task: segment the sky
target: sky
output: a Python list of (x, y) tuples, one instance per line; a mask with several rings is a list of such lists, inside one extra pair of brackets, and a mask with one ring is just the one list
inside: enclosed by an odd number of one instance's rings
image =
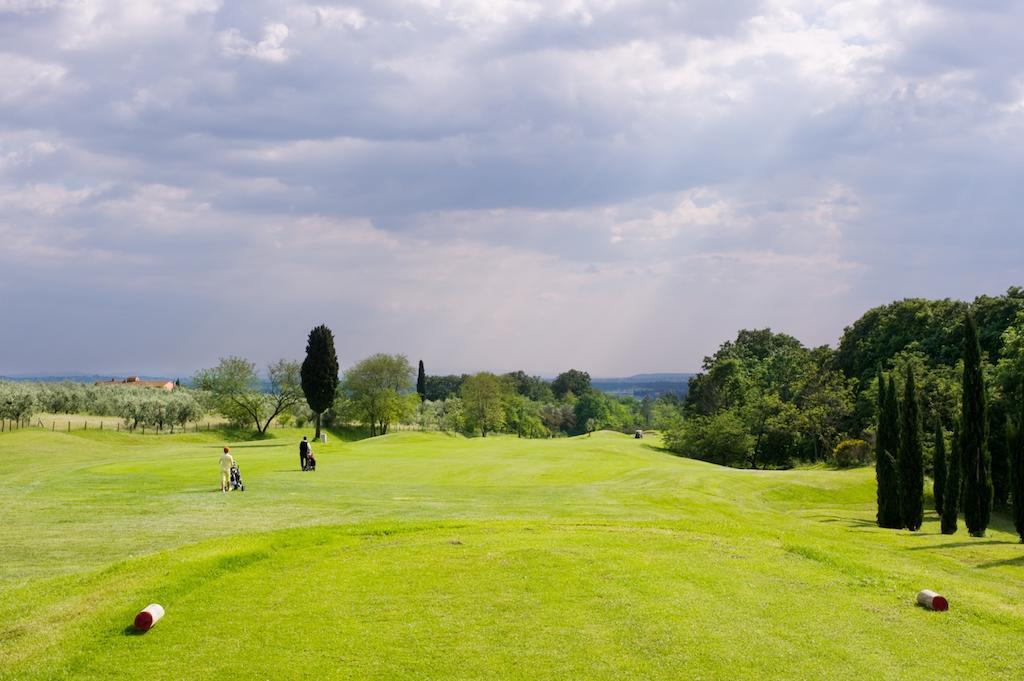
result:
[(1020, 210), (1024, 172), (1024, 3), (1014, 1), (618, 0), (380, 0), (339, 3), (197, 0), (0, 0), (0, 374), (82, 371), (186, 375), (234, 354), (263, 365), (279, 358), (302, 359), (308, 330), (323, 322), (333, 329), (342, 367), (376, 352), (403, 353), (433, 373), (520, 369), (549, 376), (573, 366), (599, 376), (697, 370), (703, 358), (742, 328), (772, 327), (812, 345), (835, 344), (844, 328), (869, 308), (908, 296), (970, 298), (1024, 283), (1024, 228)]

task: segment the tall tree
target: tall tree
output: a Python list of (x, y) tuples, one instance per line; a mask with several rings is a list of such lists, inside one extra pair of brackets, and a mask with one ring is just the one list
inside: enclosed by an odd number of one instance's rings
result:
[(538, 376), (531, 376), (520, 370), (504, 374), (502, 378), (510, 382), (516, 392), (530, 400), (542, 403), (547, 403), (554, 400), (554, 395), (551, 387), (551, 383)]
[(574, 405), (575, 420), (578, 433), (590, 432), (605, 427), (609, 414), (608, 401), (604, 394), (594, 391), (586, 391)]
[(564, 399), (568, 393), (572, 393), (578, 397), (591, 389), (591, 378), (589, 373), (573, 369), (571, 369), (558, 375), (552, 383), (552, 389), (556, 398), (560, 399)]
[(409, 397), (418, 402), (419, 398), (410, 392), (413, 382), (414, 370), (404, 355), (390, 355), (378, 353), (357, 363), (344, 374), (343, 388), (350, 400), (351, 407), (365, 425), (369, 425), (372, 436), (387, 434), (390, 424), (406, 415), (410, 410)]
[(1012, 424), (1008, 438), (1011, 463), (1011, 497), (1013, 505), (1013, 516), (1015, 527), (1022, 543), (1024, 543), (1024, 394), (1019, 401), (1020, 409), (1016, 423)]
[(934, 435), (933, 476), (933, 493), (936, 512), (941, 516), (943, 512), (943, 497), (945, 488), (947, 473), (945, 438), (942, 426), (940, 421), (936, 419)]
[(900, 412), (900, 442), (898, 453), (901, 515), (903, 526), (912, 531), (918, 531), (923, 521), (923, 456), (921, 419), (913, 370), (908, 366), (905, 383)]
[(1010, 471), (1007, 444), (1007, 416), (1005, 403), (998, 400), (990, 400), (988, 404), (988, 414), (989, 432), (988, 443), (991, 462), (991, 473), (994, 503), (1001, 507), (1006, 507), (1009, 498), (1010, 486)]
[(990, 520), (992, 499), (993, 495), (988, 444), (987, 398), (977, 326), (969, 311), (965, 316), (964, 345), (964, 361), (962, 385), (962, 401), (961, 450), (963, 458), (964, 484), (964, 515), (969, 534), (978, 537), (984, 536)]
[(962, 487), (962, 462), (960, 442), (960, 427), (958, 419), (954, 423), (949, 457), (946, 468), (946, 475), (945, 488), (943, 492), (943, 505), (941, 517), (941, 533), (946, 534), (954, 534), (957, 530), (958, 511), (959, 507)]
[(467, 426), (479, 430), (482, 436), (486, 437), (487, 433), (503, 427), (505, 423), (505, 411), (503, 407), (503, 385), (501, 380), (493, 374), (484, 372), (469, 376), (462, 385), (461, 392)]
[(897, 465), (895, 457), (897, 452), (898, 430), (890, 403), (890, 382), (879, 369), (878, 376), (878, 426), (876, 438), (877, 520), (879, 527), (897, 529), (902, 528), (899, 500)]
[(421, 401), (426, 399), (426, 375), (423, 361), (419, 359), (416, 386), (416, 390), (420, 397)]
[(301, 366), (301, 387), (310, 408), (316, 415), (316, 430), (315, 437), (319, 440), (321, 433), (321, 420), (323, 412), (330, 408), (334, 402), (339, 382), (339, 365), (335, 349), (332, 331), (325, 325), (319, 325), (311, 330), (307, 341), (306, 356)]
[(267, 367), (269, 383), (266, 391), (262, 390), (257, 372), (254, 364), (240, 357), (222, 358), (215, 368), (200, 370), (193, 379), (193, 385), (210, 393), (216, 410), (233, 422), (240, 424), (250, 420), (260, 433), (266, 432), (274, 418), (301, 402), (298, 363), (282, 360)]

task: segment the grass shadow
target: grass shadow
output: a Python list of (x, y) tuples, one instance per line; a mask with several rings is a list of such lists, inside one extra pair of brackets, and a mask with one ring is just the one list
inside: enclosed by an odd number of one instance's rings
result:
[[(923, 546), (908, 547), (903, 550), (912, 551), (939, 550), (944, 549), (955, 548), (974, 547), (988, 545), (1016, 545), (1017, 542), (998, 540), (983, 540), (979, 539), (978, 541), (953, 542), (944, 544)], [(933, 535), (923, 535), (926, 536), (935, 536)]]
[(992, 511), (989, 523), (990, 528), (1011, 534), (1016, 535), (1017, 531), (1011, 514), (1012, 510), (1004, 507), (997, 507)]
[(827, 523), (843, 523), (850, 527), (869, 527), (874, 528), (878, 526), (875, 521), (866, 520), (861, 518), (855, 518), (840, 516), (827, 516), (819, 515), (817, 516), (811, 516), (812, 519)]
[(987, 569), (999, 567), (1024, 566), (1024, 555), (1021, 555), (1014, 558), (996, 561), (991, 561), (977, 565), (978, 568)]
[(134, 625), (129, 625), (123, 629), (123, 636), (141, 636), (146, 634), (147, 632), (135, 628)]

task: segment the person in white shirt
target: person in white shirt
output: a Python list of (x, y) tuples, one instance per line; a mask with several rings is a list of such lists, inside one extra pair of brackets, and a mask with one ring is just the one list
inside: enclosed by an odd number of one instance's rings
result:
[(221, 488), (222, 492), (227, 492), (230, 488), (230, 473), (234, 460), (230, 452), (229, 448), (225, 446), (219, 461), (221, 474)]

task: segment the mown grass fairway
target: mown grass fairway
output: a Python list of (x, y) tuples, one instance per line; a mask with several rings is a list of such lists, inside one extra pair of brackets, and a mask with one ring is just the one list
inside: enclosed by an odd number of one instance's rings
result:
[[(243, 494), (217, 492), (219, 434), (144, 436), (94, 431), (63, 433), (24, 431), (0, 435), (0, 678), (208, 678), (835, 679), (1024, 678), (1024, 550), (1001, 515), (986, 539), (940, 535), (933, 511), (920, 534), (875, 529), (873, 470), (739, 471), (676, 458), (626, 436), (601, 433), (571, 440), (476, 439), (411, 433), (317, 447), (318, 472), (298, 472), (297, 431), (274, 431), (272, 439), (232, 444), (248, 488)], [(136, 611), (152, 601), (166, 605), (167, 615), (152, 632), (135, 636), (128, 628)], [(949, 597), (952, 610), (938, 615), (912, 605), (920, 588), (934, 588)]]

